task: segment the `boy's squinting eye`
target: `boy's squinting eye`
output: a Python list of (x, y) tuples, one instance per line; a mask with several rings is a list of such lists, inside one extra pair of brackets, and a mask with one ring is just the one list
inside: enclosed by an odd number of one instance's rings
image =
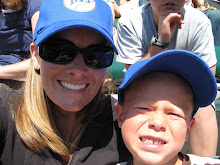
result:
[(180, 118), (183, 118), (183, 116), (177, 113), (172, 112), (168, 112), (170, 113), (166, 113), (170, 116), (176, 117)]
[(151, 110), (147, 107), (137, 107), (137, 109), (147, 110)]
[(136, 107), (137, 111), (143, 113), (149, 112), (152, 111), (150, 108), (142, 107)]

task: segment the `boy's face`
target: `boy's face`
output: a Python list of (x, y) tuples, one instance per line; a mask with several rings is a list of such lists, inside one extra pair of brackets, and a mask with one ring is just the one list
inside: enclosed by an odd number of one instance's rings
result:
[(133, 156), (134, 164), (168, 164), (168, 163), (175, 164), (178, 158), (177, 154), (181, 149), (188, 135), (190, 129), (194, 123), (194, 119), (192, 119), (193, 103), (193, 93), (191, 87), (182, 78), (170, 73), (155, 72), (148, 75), (146, 77), (133, 82), (126, 91), (124, 97), (123, 105), (116, 104), (116, 110), (118, 118), (118, 123), (122, 130), (122, 134), (125, 144), (132, 154)]
[(168, 0), (170, 1), (164, 0), (151, 0), (151, 4), (153, 15), (157, 15), (158, 17), (161, 16), (165, 16), (171, 13), (178, 13), (180, 14), (186, 1), (189, 1), (187, 0)]

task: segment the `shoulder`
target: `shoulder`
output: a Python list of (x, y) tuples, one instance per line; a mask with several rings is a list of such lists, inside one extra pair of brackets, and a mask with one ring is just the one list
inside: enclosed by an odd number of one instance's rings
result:
[(204, 22), (209, 21), (208, 17), (201, 11), (192, 7), (189, 5), (185, 5), (183, 11), (184, 13), (185, 11), (184, 16), (186, 19), (190, 19), (190, 20), (198, 22), (198, 21), (200, 22)]
[[(149, 15), (151, 11), (151, 7), (150, 4), (147, 4), (139, 7), (129, 8), (129, 6), (124, 12), (119, 20), (119, 23), (124, 24), (128, 24), (129, 22), (133, 24), (135, 24), (139, 22), (143, 22), (142, 21), (144, 17), (145, 19), (146, 15)], [(125, 9), (123, 9), (123, 5), (122, 4), (122, 9), (125, 10)], [(126, 6), (124, 6), (124, 8), (126, 8)]]
[(29, 14), (30, 19), (34, 14), (35, 13), (40, 10), (41, 2), (42, 4), (43, 0), (28, 0), (26, 9), (27, 11), (28, 16)]
[(220, 159), (216, 159), (209, 157), (202, 157), (190, 154), (186, 154), (188, 155), (191, 162), (191, 164), (203, 165), (206, 164), (213, 165), (220, 164)]
[(38, 1), (34, 0), (28, 0), (27, 3), (27, 4), (29, 7), (33, 6), (40, 7), (42, 2), (44, 1), (42, 0), (36, 0)]
[[(188, 5), (185, 5), (183, 11), (183, 21), (184, 19), (183, 29), (187, 29), (191, 31), (192, 32), (197, 31), (195, 32), (200, 32), (202, 30), (203, 33), (206, 33), (206, 28), (210, 28), (211, 31), (211, 21), (209, 19), (203, 12)], [(192, 33), (195, 34), (197, 33)]]

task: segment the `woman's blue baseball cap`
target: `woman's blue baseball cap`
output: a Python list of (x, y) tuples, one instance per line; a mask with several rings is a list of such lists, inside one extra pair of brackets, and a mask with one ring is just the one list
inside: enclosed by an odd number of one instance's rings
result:
[(183, 50), (169, 50), (160, 53), (148, 59), (137, 62), (130, 66), (125, 75), (121, 84), (118, 89), (118, 100), (120, 105), (122, 102), (122, 94), (124, 89), (130, 84), (138, 78), (142, 76), (151, 72), (160, 71), (164, 71), (176, 74), (182, 77), (188, 81), (194, 91), (195, 97), (195, 109), (193, 115), (196, 113), (199, 107), (204, 107), (210, 105), (214, 100), (216, 96), (217, 90), (217, 86), (215, 77), (210, 68), (202, 58), (195, 54), (189, 51)]
[(101, 0), (44, 0), (41, 5), (39, 18), (35, 30), (33, 40), (37, 46), (38, 46), (48, 38), (56, 33), (65, 29), (79, 27), (83, 27), (92, 29), (102, 35), (110, 44), (114, 49), (117, 54), (117, 50), (113, 38), (113, 23), (112, 12), (110, 7), (105, 1)]

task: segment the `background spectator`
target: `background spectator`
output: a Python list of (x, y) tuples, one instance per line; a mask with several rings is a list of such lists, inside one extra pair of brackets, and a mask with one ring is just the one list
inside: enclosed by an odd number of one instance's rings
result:
[(23, 82), (21, 78), (25, 77), (26, 73), (30, 60), (29, 61), (30, 55), (29, 46), (32, 40), (32, 36), (38, 18), (40, 5), (43, 0), (2, 0), (2, 9), (0, 13), (0, 89), (19, 89)]

